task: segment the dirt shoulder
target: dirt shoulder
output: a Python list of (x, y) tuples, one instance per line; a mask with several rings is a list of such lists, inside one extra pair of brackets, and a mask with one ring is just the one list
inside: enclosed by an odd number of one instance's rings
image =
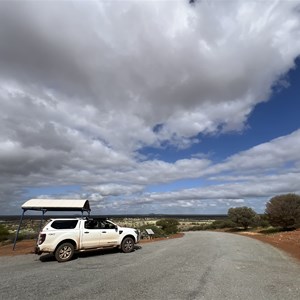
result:
[(239, 233), (239, 234), (253, 238), (272, 245), (286, 252), (292, 256), (300, 261), (300, 229), (298, 229), (299, 230), (285, 232), (281, 232), (272, 234), (264, 234), (253, 232), (243, 232)]
[(13, 250), (13, 245), (12, 243), (0, 246), (0, 256), (14, 256), (24, 254), (30, 254), (34, 253), (34, 250), (36, 241), (34, 240), (21, 240), (23, 241), (19, 241), (16, 245), (15, 250)]

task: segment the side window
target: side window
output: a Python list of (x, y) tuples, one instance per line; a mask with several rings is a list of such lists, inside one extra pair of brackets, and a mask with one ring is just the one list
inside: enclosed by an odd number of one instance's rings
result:
[(103, 220), (99, 221), (99, 228), (101, 229), (105, 229), (105, 221), (101, 221)]
[(94, 220), (87, 220), (84, 225), (85, 228), (88, 229), (99, 229), (98, 224), (98, 222)]
[(111, 223), (106, 221), (107, 220), (87, 220), (85, 223), (84, 227), (87, 229), (114, 229), (116, 228), (114, 224)]
[(107, 229), (115, 229), (116, 228), (114, 224), (113, 224), (109, 222), (105, 221), (103, 222), (104, 224), (104, 228)]
[(51, 225), (52, 228), (57, 229), (73, 229), (77, 226), (78, 220), (61, 220), (57, 221), (54, 221)]
[(114, 229), (116, 228), (115, 225), (105, 220), (98, 220), (98, 228), (101, 229)]

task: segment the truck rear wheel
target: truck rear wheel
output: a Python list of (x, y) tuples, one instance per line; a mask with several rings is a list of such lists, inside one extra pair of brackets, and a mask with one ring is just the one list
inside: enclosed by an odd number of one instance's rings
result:
[(121, 246), (121, 250), (125, 253), (128, 253), (133, 251), (134, 249), (134, 242), (133, 238), (129, 237), (126, 237), (122, 242)]
[(70, 243), (64, 243), (60, 245), (59, 245), (55, 252), (55, 257), (58, 262), (65, 262), (69, 260), (73, 257), (74, 251), (74, 246)]

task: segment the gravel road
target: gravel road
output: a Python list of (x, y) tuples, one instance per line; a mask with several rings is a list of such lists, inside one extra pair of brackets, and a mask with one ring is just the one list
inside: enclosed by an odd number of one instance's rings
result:
[(232, 234), (213, 232), (193, 232), (186, 234), (183, 238), (145, 244), (139, 249), (129, 254), (125, 254), (114, 251), (81, 254), (71, 261), (66, 263), (58, 263), (49, 255), (38, 256), (34, 255), (22, 255), (14, 257), (0, 257), (0, 299), (111, 299), (146, 299), (163, 300), (170, 299), (174, 300), (195, 299), (215, 300), (252, 299), (281, 299), (300, 299), (300, 263), (273, 247), (253, 239)]

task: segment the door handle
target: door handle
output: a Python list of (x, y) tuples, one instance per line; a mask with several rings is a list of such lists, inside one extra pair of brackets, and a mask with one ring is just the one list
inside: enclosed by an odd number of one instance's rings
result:
[(88, 234), (90, 232), (85, 232), (83, 233)]
[(106, 233), (106, 231), (102, 231), (102, 233)]

